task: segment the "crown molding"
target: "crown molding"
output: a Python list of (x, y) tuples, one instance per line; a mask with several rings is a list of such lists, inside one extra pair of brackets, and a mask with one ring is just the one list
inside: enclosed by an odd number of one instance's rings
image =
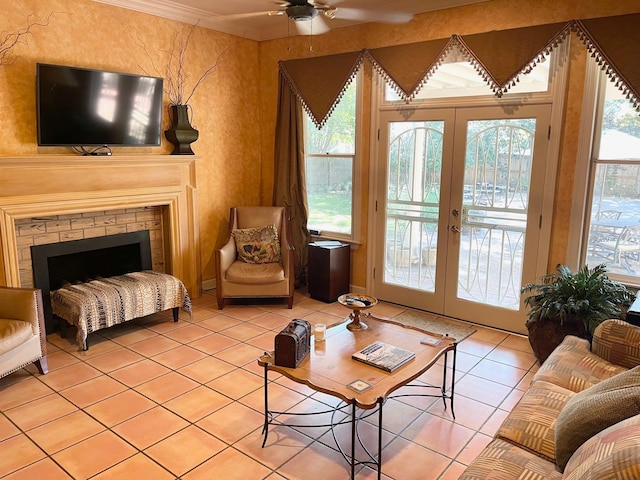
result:
[(193, 25), (197, 23), (201, 27), (234, 35), (258, 41), (266, 40), (268, 37), (262, 36), (257, 32), (253, 32), (241, 27), (235, 26), (230, 22), (225, 20), (224, 16), (213, 14), (206, 10), (192, 7), (169, 0), (91, 0), (95, 2), (136, 11)]

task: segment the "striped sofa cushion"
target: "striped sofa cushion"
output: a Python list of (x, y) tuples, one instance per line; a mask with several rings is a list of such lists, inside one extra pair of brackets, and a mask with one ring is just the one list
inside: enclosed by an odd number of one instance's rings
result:
[(629, 479), (640, 479), (640, 414), (612, 426), (602, 431), (585, 442), (573, 455), (570, 459), (565, 470), (563, 480)]
[(621, 320), (610, 319), (599, 325), (594, 333), (592, 349), (593, 353), (606, 360), (614, 364), (630, 368), (640, 365), (640, 327), (631, 325)]
[(508, 441), (537, 454), (555, 464), (555, 423), (560, 412), (575, 393), (551, 383), (540, 381), (534, 381), (505, 420), (498, 431), (496, 437)]
[(560, 480), (563, 476), (555, 469), (555, 464), (524, 450), (501, 439), (494, 439), (467, 468), (458, 480), (487, 480), (510, 479), (545, 480)]
[(628, 369), (605, 361), (600, 357), (589, 351), (589, 344), (587, 340), (572, 336), (567, 336), (542, 365), (534, 377), (533, 381), (546, 381), (575, 392), (579, 392), (619, 373), (623, 372)]

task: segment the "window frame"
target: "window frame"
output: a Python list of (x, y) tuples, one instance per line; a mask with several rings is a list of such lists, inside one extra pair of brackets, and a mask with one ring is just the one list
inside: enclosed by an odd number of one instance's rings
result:
[[(571, 221), (570, 220), (567, 253), (567, 264), (574, 269), (582, 268), (587, 263), (587, 256), (591, 213), (594, 195), (596, 169), (599, 164), (622, 164), (629, 162), (624, 160), (597, 159), (600, 147), (602, 128), (602, 114), (604, 106), (606, 86), (611, 81), (603, 70), (593, 59), (589, 57), (585, 74), (585, 82), (575, 175)], [(609, 271), (608, 276), (613, 279), (633, 288), (640, 288), (640, 276), (626, 275)]]
[[(361, 165), (363, 105), (364, 103), (363, 73), (361, 68), (356, 74), (352, 81), (356, 88), (355, 125), (355, 129), (354, 150), (353, 154), (346, 153), (326, 154), (311, 154), (307, 153), (307, 118), (303, 124), (304, 142), (303, 149), (303, 153), (305, 161), (305, 166), (309, 157), (325, 158), (329, 157), (340, 158), (352, 158), (352, 183), (351, 216), (351, 234), (347, 234), (340, 232), (322, 230), (319, 234), (312, 234), (312, 239), (337, 240), (347, 243), (354, 244), (360, 244), (361, 234), (361, 202), (362, 192)], [(312, 229), (313, 227), (307, 219), (307, 228)], [(305, 110), (304, 115), (308, 117), (309, 115)], [(305, 188), (307, 188), (306, 181), (306, 174), (305, 177)]]

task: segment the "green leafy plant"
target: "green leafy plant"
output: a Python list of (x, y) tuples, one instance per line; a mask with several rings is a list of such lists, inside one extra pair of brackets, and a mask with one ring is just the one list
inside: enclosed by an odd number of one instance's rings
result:
[(619, 318), (623, 310), (626, 311), (636, 297), (624, 284), (610, 279), (607, 275), (605, 263), (598, 265), (591, 269), (586, 266), (574, 273), (567, 266), (560, 264), (556, 268), (556, 272), (542, 277), (542, 282), (537, 284), (528, 284), (521, 288), (521, 294), (530, 294), (525, 300), (525, 305), (531, 307), (528, 313), (529, 319), (558, 319), (561, 325), (570, 318), (580, 318), (584, 323), (586, 330), (591, 333), (603, 321), (610, 318)]

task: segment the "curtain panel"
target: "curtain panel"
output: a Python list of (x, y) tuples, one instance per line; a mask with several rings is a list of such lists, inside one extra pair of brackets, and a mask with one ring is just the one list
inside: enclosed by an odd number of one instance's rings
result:
[(573, 31), (584, 43), (591, 54), (625, 95), (631, 100), (636, 109), (640, 111), (640, 14), (634, 14), (578, 20), (469, 35), (453, 35), (448, 38), (312, 58), (280, 61), (280, 73), (318, 127), (322, 127), (341, 98), (344, 91), (354, 77), (365, 57), (406, 102), (410, 101), (439, 66), (452, 48), (457, 48), (473, 65), (497, 96), (501, 96), (517, 83), (520, 75), (527, 74)]
[(305, 173), (303, 118), (302, 110), (296, 96), (281, 76), (279, 84), (279, 91), (274, 158), (274, 188), (272, 201), (275, 206), (288, 206), (290, 215), (291, 241), (295, 249), (294, 257), (295, 261), (295, 289), (306, 283), (306, 274), (308, 245), (310, 237), (307, 227), (308, 212)]

